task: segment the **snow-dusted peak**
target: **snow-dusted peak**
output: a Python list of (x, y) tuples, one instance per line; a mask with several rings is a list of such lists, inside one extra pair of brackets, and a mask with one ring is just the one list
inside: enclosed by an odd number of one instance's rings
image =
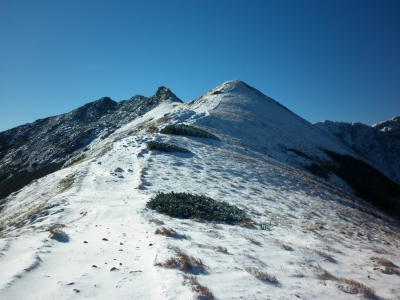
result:
[(231, 81), (227, 81), (208, 92), (209, 93), (213, 94), (223, 93), (234, 94), (238, 94), (252, 96), (260, 96), (263, 98), (274, 101), (275, 102), (273, 99), (265, 95), (256, 89), (252, 87), (244, 82), (239, 80), (229, 80)]
[[(206, 128), (216, 135), (229, 137), (254, 150), (268, 155), (282, 162), (294, 165), (299, 163), (303, 165), (311, 164), (312, 160), (306, 160), (305, 157), (325, 157), (323, 149), (328, 149), (340, 153), (349, 153), (347, 150), (329, 136), (279, 103), (243, 82), (238, 80), (231, 80), (218, 86), (182, 108), (174, 122), (184, 122)], [(298, 153), (303, 153), (303, 155), (291, 155), (293, 149)], [(186, 107), (190, 108), (190, 113), (187, 112)]]
[(217, 89), (225, 91), (230, 91), (236, 89), (245, 87), (246, 84), (243, 82), (239, 80), (229, 80), (220, 85), (215, 89)]
[(162, 86), (158, 88), (156, 92), (155, 97), (162, 101), (167, 101), (167, 100), (175, 102), (182, 102), (171, 90), (163, 86)]

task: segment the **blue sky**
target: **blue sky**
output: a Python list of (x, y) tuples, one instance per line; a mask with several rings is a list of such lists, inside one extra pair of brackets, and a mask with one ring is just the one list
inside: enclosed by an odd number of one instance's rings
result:
[(86, 103), (107, 96), (118, 102), (138, 94), (151, 97), (159, 86), (166, 86), (184, 101), (190, 101), (227, 80), (240, 79), (278, 101), (300, 116), (313, 123), (324, 119), (349, 122), (361, 122), (368, 125), (400, 115), (400, 1), (342, 0), (256, 0), (246, 1), (204, 0), (116, 1), (94, 0), (42, 1), (0, 0), (0, 131), (46, 117), (68, 112)]

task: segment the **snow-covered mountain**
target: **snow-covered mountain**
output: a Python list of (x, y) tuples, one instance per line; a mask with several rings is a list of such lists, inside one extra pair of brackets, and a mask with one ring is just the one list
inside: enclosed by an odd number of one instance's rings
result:
[(394, 181), (400, 184), (400, 116), (389, 120), (381, 122), (370, 127), (360, 123), (350, 123), (325, 121), (314, 124), (320, 129), (334, 136), (344, 145), (353, 150), (370, 164)]
[[(0, 204), (0, 299), (67, 299), (74, 298), (115, 299), (185, 299), (214, 297), (218, 299), (352, 299), (362, 297), (381, 299), (398, 299), (400, 271), (399, 245), (400, 186), (379, 172), (395, 179), (394, 175), (382, 167), (388, 158), (372, 158), (352, 144), (366, 142), (367, 137), (355, 139), (365, 133), (351, 133), (342, 140), (329, 122), (313, 125), (293, 113), (274, 100), (242, 82), (235, 80), (224, 83), (191, 102), (183, 103), (170, 91), (162, 86), (153, 97), (134, 96), (131, 100), (117, 103), (106, 97), (66, 114), (41, 120), (0, 133), (0, 190), (5, 197)], [(203, 195), (240, 207), (251, 217), (251, 221), (236, 225), (193, 219), (176, 219), (146, 208), (146, 202), (158, 193), (174, 191)], [(393, 143), (379, 144), (379, 155), (395, 155), (398, 143), (398, 118), (372, 126), (374, 131), (390, 132)], [(207, 131), (219, 139), (211, 139), (182, 135), (169, 135), (159, 132), (169, 124), (185, 124)], [(186, 149), (188, 153), (149, 151), (147, 146), (150, 141), (163, 142)], [(169, 236), (158, 234), (163, 228), (175, 233)], [(182, 268), (177, 261), (184, 259), (189, 267)]]
[(138, 95), (133, 97), (129, 100), (117, 103), (108, 97), (104, 97), (65, 114), (38, 120), (33, 123), (20, 126), (0, 133), (0, 199), (21, 188), (33, 180), (53, 172), (82, 158), (90, 145), (96, 139), (104, 139), (120, 127), (143, 115), (165, 101), (182, 103), (168, 88), (160, 87), (154, 96), (149, 98)]

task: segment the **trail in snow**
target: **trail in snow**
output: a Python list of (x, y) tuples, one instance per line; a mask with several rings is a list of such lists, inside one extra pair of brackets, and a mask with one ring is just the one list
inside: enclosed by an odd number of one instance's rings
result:
[[(115, 143), (113, 150), (99, 158), (87, 163), (85, 169), (86, 176), (74, 184), (75, 188), (64, 195), (68, 200), (69, 211), (85, 212), (83, 217), (74, 222), (66, 222), (64, 230), (70, 238), (69, 242), (64, 243), (48, 238), (46, 232), (28, 238), (8, 239), (0, 261), (3, 283), (1, 294), (3, 299), (22, 299), (29, 294), (31, 299), (67, 299), (75, 296), (74, 289), (79, 290), (79, 295), (86, 297), (113, 299), (117, 294), (119, 299), (127, 298), (155, 299), (163, 293), (161, 285), (153, 286), (152, 281), (163, 282), (153, 265), (157, 250), (153, 235), (149, 233), (150, 225), (142, 218), (142, 211), (147, 197), (139, 194), (136, 188), (140, 182), (140, 171), (150, 154), (142, 154), (145, 144), (136, 142), (134, 137)], [(26, 270), (38, 257), (38, 265), (34, 268)], [(15, 273), (18, 269), (22, 270), (21, 274)], [(110, 271), (113, 267), (118, 270)]]

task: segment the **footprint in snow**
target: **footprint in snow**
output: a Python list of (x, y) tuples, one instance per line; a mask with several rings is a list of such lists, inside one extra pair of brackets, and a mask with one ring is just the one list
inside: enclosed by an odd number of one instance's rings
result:
[(121, 288), (124, 283), (125, 283), (126, 279), (127, 278), (125, 278), (121, 280), (117, 283), (116, 288)]

